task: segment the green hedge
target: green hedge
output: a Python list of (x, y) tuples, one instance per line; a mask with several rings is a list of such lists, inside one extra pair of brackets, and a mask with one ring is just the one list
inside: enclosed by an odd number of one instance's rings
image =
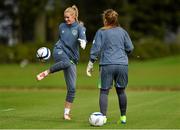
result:
[[(133, 42), (135, 48), (133, 52), (130, 56), (131, 59), (146, 60), (150, 59), (155, 58), (163, 57), (173, 55), (180, 54), (180, 43), (165, 43), (157, 39), (149, 38), (145, 38), (147, 39), (141, 39), (143, 40)], [(19, 63), (23, 61), (23, 60), (27, 60), (29, 62), (36, 62), (38, 61), (36, 57), (36, 52), (38, 48), (44, 46), (49, 47), (52, 51), (54, 43), (48, 43), (44, 44), (36, 43), (20, 43), (11, 47), (8, 46), (3, 44), (0, 44), (0, 63)], [(80, 62), (86, 62), (89, 60), (89, 56), (90, 50), (92, 44), (90, 43), (88, 43), (86, 49), (87, 50), (84, 50), (80, 48)]]
[(172, 55), (176, 55), (180, 54), (180, 43), (165, 43), (157, 39), (149, 38), (145, 38), (147, 39), (142, 39), (139, 41), (134, 42), (135, 49), (134, 50), (130, 57), (134, 59), (143, 60), (148, 60), (148, 59), (164, 57)]

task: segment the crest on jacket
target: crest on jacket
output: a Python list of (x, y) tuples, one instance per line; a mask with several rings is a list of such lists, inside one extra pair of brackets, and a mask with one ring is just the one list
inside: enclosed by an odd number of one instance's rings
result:
[(73, 28), (72, 33), (74, 36), (77, 35), (77, 30), (74, 30)]

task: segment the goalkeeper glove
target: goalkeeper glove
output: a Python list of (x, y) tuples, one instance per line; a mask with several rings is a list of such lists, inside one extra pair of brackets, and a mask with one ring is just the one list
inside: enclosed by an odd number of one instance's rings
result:
[(78, 40), (80, 43), (80, 45), (82, 49), (85, 49), (86, 45), (86, 41), (82, 39), (79, 38)]
[(87, 76), (90, 76), (91, 77), (93, 69), (93, 64), (90, 60), (88, 63), (88, 65), (86, 70)]

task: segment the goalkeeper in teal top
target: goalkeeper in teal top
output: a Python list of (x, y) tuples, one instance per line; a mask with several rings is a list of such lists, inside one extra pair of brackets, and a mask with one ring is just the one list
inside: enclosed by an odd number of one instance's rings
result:
[(90, 54), (90, 60), (87, 67), (87, 75), (90, 76), (93, 68), (93, 64), (97, 59), (99, 56), (100, 60), (100, 64), (99, 62), (100, 70), (100, 95), (99, 99), (100, 111), (105, 117), (105, 120), (107, 120), (106, 116), (107, 112), (108, 102), (108, 93), (112, 86), (114, 80), (114, 86), (115, 86), (119, 102), (119, 106), (121, 115), (120, 118), (120, 122), (124, 124), (126, 123), (126, 116), (127, 100), (126, 96), (125, 89), (128, 83), (128, 54), (131, 53), (134, 48), (134, 47), (130, 38), (128, 34), (123, 28), (119, 26), (118, 19), (118, 13), (111, 9), (109, 9), (104, 11), (103, 15), (103, 19), (104, 27), (98, 30), (94, 38), (91, 49)]
[(77, 8), (74, 4), (72, 7), (68, 7), (64, 12), (64, 17), (65, 23), (61, 23), (59, 27), (59, 39), (55, 45), (53, 51), (53, 55), (55, 62), (50, 68), (38, 74), (36, 77), (39, 81), (43, 79), (50, 74), (56, 72), (63, 70), (67, 88), (67, 93), (66, 98), (63, 118), (66, 120), (71, 120), (70, 113), (70, 112), (75, 95), (76, 81), (76, 64), (78, 63), (79, 57), (79, 46), (83, 49), (85, 49), (86, 45), (86, 36), (85, 31), (86, 31), (85, 27), (81, 24), (79, 23), (78, 18), (78, 10)]

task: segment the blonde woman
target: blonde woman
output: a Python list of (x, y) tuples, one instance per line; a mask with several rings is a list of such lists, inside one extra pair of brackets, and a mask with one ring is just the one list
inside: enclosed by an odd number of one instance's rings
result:
[(119, 122), (120, 122), (125, 125), (126, 121), (126, 116), (127, 100), (126, 96), (125, 89), (128, 83), (128, 55), (133, 49), (134, 48), (130, 38), (128, 34), (123, 28), (119, 26), (118, 19), (118, 13), (111, 9), (109, 9), (104, 11), (103, 15), (103, 19), (104, 27), (98, 30), (94, 38), (94, 40), (91, 49), (90, 56), (90, 60), (87, 67), (87, 75), (90, 76), (93, 68), (93, 64), (97, 59), (99, 55), (100, 61), (100, 75), (101, 79), (100, 92), (99, 103), (100, 107), (100, 111), (104, 116), (105, 122), (107, 121), (106, 114), (107, 114), (108, 100), (108, 95), (109, 91), (112, 87), (114, 80), (114, 86), (115, 86), (119, 102), (119, 106), (120, 112), (121, 113)]
[(67, 93), (66, 97), (64, 110), (64, 114), (63, 118), (66, 120), (71, 120), (70, 113), (72, 106), (73, 101), (74, 101), (76, 86), (76, 64), (78, 63), (79, 57), (79, 46), (83, 49), (85, 49), (86, 45), (86, 36), (85, 31), (86, 31), (85, 27), (80, 24), (79, 25), (78, 16), (78, 11), (77, 7), (74, 5), (71, 7), (69, 7), (65, 9), (64, 14), (64, 18), (65, 22), (60, 24), (59, 27), (59, 39), (55, 45), (54, 46), (53, 55), (55, 62), (50, 68), (44, 71), (37, 75), (37, 80), (41, 80), (43, 79), (50, 74), (63, 70), (67, 88)]

